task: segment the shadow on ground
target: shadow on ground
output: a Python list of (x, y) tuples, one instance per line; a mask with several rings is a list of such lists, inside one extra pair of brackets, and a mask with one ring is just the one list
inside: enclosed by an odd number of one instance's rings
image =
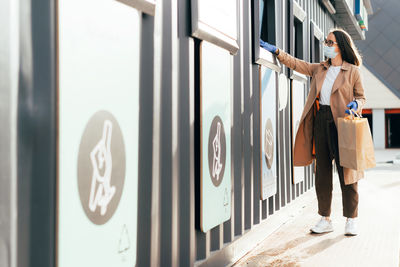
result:
[(305, 235), (291, 240), (275, 248), (266, 250), (250, 258), (246, 265), (238, 265), (241, 266), (246, 266), (250, 267), (255, 266), (275, 266), (294, 267), (301, 266), (301, 264), (304, 260), (317, 254), (321, 252), (338, 243), (344, 239), (349, 238), (341, 234), (334, 238), (329, 238), (313, 244), (301, 249), (307, 243), (314, 240), (319, 237), (326, 235), (327, 234), (315, 234), (309, 233)]

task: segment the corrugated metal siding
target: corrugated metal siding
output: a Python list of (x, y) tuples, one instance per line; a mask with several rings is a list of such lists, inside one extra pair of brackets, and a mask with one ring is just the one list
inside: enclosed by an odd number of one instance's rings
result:
[[(190, 38), (190, 0), (178, 0), (158, 4), (155, 18), (143, 14), (142, 27), (140, 112), (139, 163), (139, 199), (137, 261), (137, 266), (188, 266), (200, 263), (228, 244), (244, 234), (254, 226), (265, 220), (302, 194), (312, 188), (314, 184), (312, 166), (307, 167), (305, 181), (295, 185), (292, 184), (291, 150), (290, 93), (286, 109), (277, 112), (278, 150), (278, 190), (277, 194), (262, 202), (259, 197), (260, 185), (260, 124), (259, 73), (258, 66), (251, 63), (251, 17), (250, 2), (238, 1), (239, 29), (239, 38), (240, 50), (233, 58), (233, 79), (231, 140), (232, 150), (232, 214), (230, 220), (205, 233), (198, 230), (199, 202), (199, 133), (199, 41)], [(317, 0), (297, 1), (307, 13), (305, 39), (305, 59), (309, 61), (310, 20), (314, 21), (325, 34), (334, 24), (332, 18), (326, 13)], [(287, 29), (289, 11), (287, 2), (276, 1), (276, 7), (283, 16), (278, 16), (277, 23), (278, 34), (277, 39), (278, 46), (287, 51), (288, 32), (281, 29)], [(175, 23), (171, 13), (177, 10), (178, 17)]]
[[(199, 41), (191, 38), (191, 8), (189, 0), (174, 0), (170, 1), (157, 1), (156, 17), (143, 14), (141, 36), (139, 140), (137, 266), (193, 266), (211, 258), (261, 223), (278, 214), (280, 210), (314, 186), (312, 167), (306, 167), (306, 180), (296, 185), (292, 185), (290, 93), (286, 109), (277, 112), (278, 148), (277, 170), (278, 178), (278, 193), (263, 202), (259, 199), (260, 184), (260, 122), (259, 66), (252, 64), (251, 47), (251, 6), (249, 1), (237, 1), (240, 52), (233, 57), (233, 76), (231, 141), (232, 151), (232, 206), (231, 219), (206, 233), (201, 232), (198, 227), (199, 149)], [(18, 266), (55, 266), (55, 236), (56, 196), (55, 185), (57, 153), (56, 146), (57, 130), (56, 119), (57, 83), (56, 79), (57, 57), (55, 2), (47, 1), (40, 5), (32, 5), (31, 1), (25, 0), (20, 2), (22, 8), (19, 14), (29, 13), (20, 27), (20, 47), (21, 65), (25, 68), (20, 78), (18, 101), (18, 145), (18, 192), (18, 212), (24, 215), (19, 219)], [(314, 21), (325, 34), (335, 24), (317, 0), (295, 0), (307, 12), (305, 32), (305, 60), (310, 61), (310, 22)], [(277, 17), (277, 46), (289, 52), (289, 1), (276, 1)], [(41, 121), (46, 128), (39, 131), (32, 121)], [(21, 64), (33, 57), (33, 64)], [(26, 109), (33, 106), (41, 112)]]

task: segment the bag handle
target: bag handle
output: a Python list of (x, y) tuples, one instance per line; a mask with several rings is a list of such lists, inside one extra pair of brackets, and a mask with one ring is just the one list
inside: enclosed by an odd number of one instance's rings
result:
[[(352, 109), (349, 109), (350, 115), (349, 115), (344, 118), (355, 120), (353, 119), (361, 119), (362, 117), (363, 116), (359, 114)], [(357, 118), (355, 118), (354, 114), (355, 115), (356, 115)]]

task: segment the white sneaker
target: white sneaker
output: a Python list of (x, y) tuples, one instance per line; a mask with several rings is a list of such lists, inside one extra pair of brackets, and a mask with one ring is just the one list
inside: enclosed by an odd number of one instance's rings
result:
[(318, 223), (313, 227), (310, 230), (311, 232), (320, 234), (321, 233), (333, 232), (333, 228), (331, 220), (327, 220), (326, 217), (322, 217)]
[(354, 236), (358, 234), (357, 226), (355, 218), (347, 218), (347, 219), (345, 227), (345, 235), (352, 236)]

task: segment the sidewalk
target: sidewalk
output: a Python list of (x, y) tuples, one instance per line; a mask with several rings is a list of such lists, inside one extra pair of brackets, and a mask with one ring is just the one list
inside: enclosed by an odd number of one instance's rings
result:
[[(302, 212), (294, 219), (283, 225), (247, 255), (233, 266), (338, 266), (345, 267), (370, 266), (399, 267), (400, 247), (400, 165), (396, 164), (379, 163), (376, 168), (366, 171), (366, 177), (359, 182), (359, 215), (358, 219), (359, 235), (354, 237), (344, 236), (345, 219), (342, 215), (341, 193), (338, 178), (334, 176), (334, 187), (331, 219), (335, 230), (331, 233), (318, 235), (310, 234), (309, 230), (320, 218), (317, 212), (317, 205), (316, 198), (311, 204), (304, 207)], [(382, 150), (376, 152), (376, 162), (383, 162), (392, 160), (395, 155), (399, 154), (400, 150)]]
[(396, 156), (400, 155), (400, 149), (375, 149), (375, 155), (376, 161), (378, 164), (381, 163), (388, 163), (386, 162), (391, 161), (395, 160)]

